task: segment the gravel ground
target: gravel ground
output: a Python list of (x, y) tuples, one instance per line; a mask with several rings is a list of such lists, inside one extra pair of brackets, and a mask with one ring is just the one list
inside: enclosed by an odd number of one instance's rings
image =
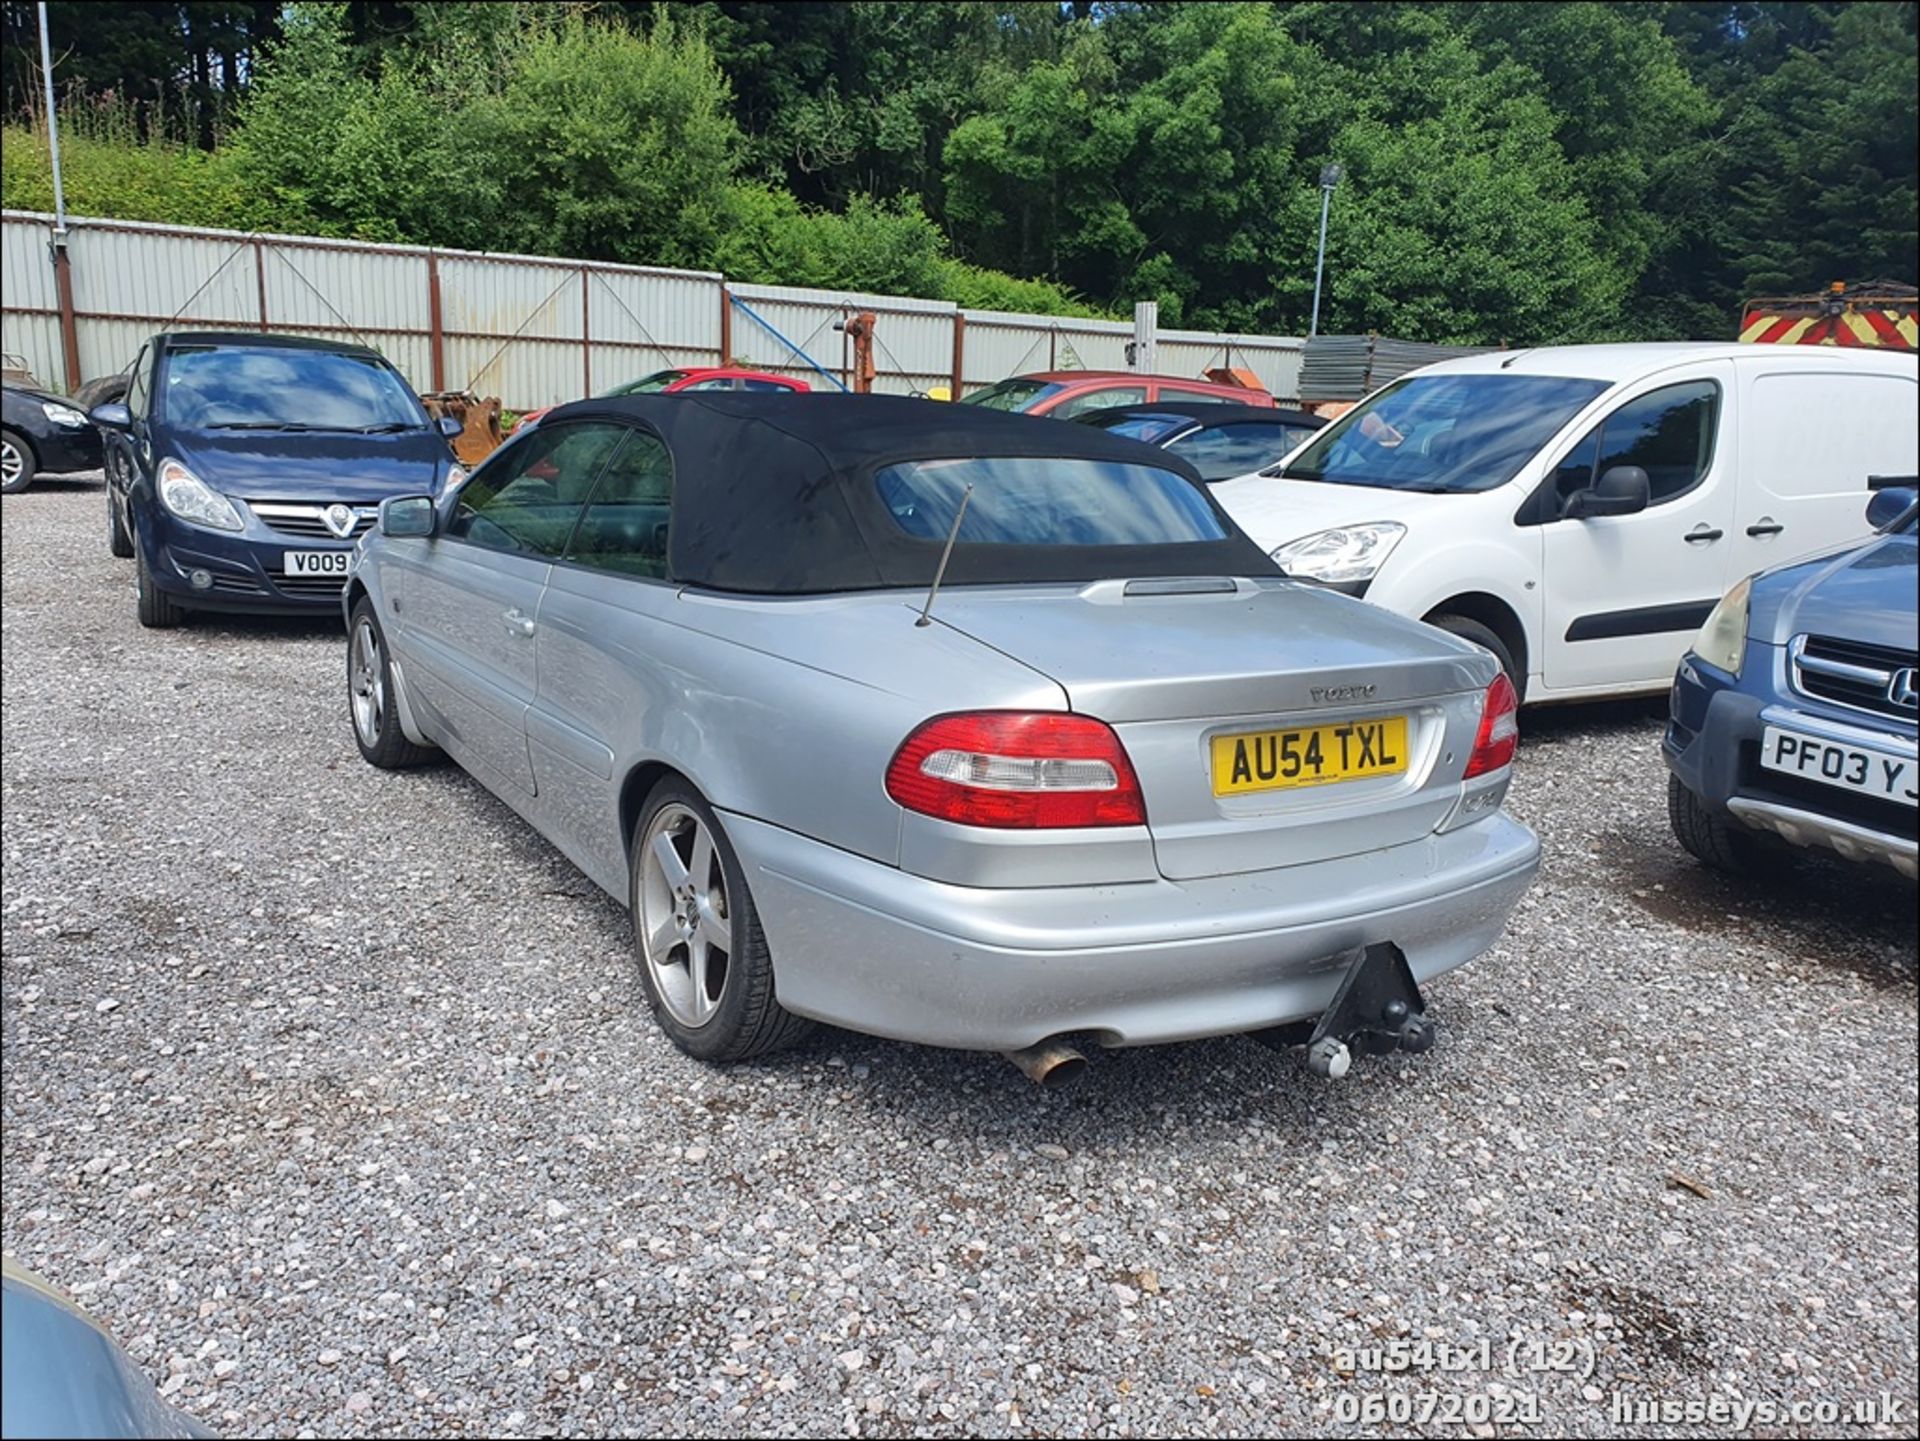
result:
[[(678, 1055), (646, 1019), (621, 913), (506, 808), (450, 767), (388, 776), (359, 763), (344, 714), (342, 637), (331, 625), (217, 620), (169, 634), (136, 627), (130, 564), (107, 557), (98, 486), (50, 481), (4, 501), (4, 1247), (107, 1324), (178, 1405), (228, 1434), (1377, 1434), (1355, 1403), (1539, 1407), (1533, 1434), (1616, 1434), (1611, 1400), (1904, 1401), (1904, 1419), (1864, 1433), (1912, 1434), (1916, 1392), (1916, 946), (1914, 889), (1885, 872), (1808, 862), (1789, 885), (1733, 886), (1695, 868), (1667, 835), (1656, 708), (1641, 704), (1529, 713), (1513, 804), (1547, 842), (1543, 876), (1495, 951), (1433, 989), (1443, 1042), (1430, 1056), (1369, 1061), (1333, 1085), (1241, 1039), (1096, 1056), (1081, 1088), (1045, 1094), (1001, 1061), (828, 1033), (775, 1062), (716, 1072)], [(1489, 1346), (1491, 1365), (1388, 1375), (1338, 1350), (1400, 1339)], [(1563, 1344), (1570, 1370), (1516, 1367), (1512, 1342)], [(1831, 1434), (1833, 1426), (1779, 1422), (1757, 1434)], [(1494, 1434), (1440, 1420), (1416, 1432)]]

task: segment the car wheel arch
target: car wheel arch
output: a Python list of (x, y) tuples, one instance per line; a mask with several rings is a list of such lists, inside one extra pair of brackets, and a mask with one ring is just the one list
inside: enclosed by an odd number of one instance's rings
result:
[(649, 795), (662, 780), (672, 777), (683, 780), (704, 798), (706, 793), (686, 774), (665, 761), (655, 759), (639, 762), (631, 767), (622, 781), (618, 797), (618, 808), (621, 842), (628, 861), (631, 866), (634, 837), (641, 818), (641, 809)]
[(1524, 622), (1516, 610), (1504, 599), (1486, 592), (1463, 592), (1427, 608), (1421, 619), (1430, 624), (1445, 616), (1456, 616), (1476, 622), (1494, 633), (1507, 648), (1514, 661), (1516, 673), (1523, 679), (1528, 676), (1532, 651)]

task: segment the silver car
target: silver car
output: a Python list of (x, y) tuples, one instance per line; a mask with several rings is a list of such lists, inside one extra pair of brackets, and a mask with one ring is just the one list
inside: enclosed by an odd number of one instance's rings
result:
[(1097, 430), (901, 397), (710, 395), (589, 400), (557, 409), (446, 495), (385, 501), (344, 591), (352, 729), (368, 762), (395, 769), (446, 751), (631, 911), (638, 966), (657, 1021), (683, 1050), (711, 1061), (747, 1058), (791, 1042), (814, 1020), (919, 1043), (1014, 1053), (1031, 1075), (1057, 1081), (1081, 1065), (1072, 1038), (1118, 1047), (1241, 1032), (1308, 1046), (1316, 1068), (1337, 1075), (1355, 1050), (1424, 1049), (1434, 1036), (1418, 987), (1490, 946), (1538, 865), (1536, 837), (1501, 811), (1515, 742), (1514, 695), (1486, 651), (1341, 595), (1284, 579), (1177, 457)]

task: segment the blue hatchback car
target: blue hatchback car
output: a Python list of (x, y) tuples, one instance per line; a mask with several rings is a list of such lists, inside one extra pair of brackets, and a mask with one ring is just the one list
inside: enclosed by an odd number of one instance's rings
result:
[(373, 525), (379, 501), (390, 495), (435, 493), (465, 477), (446, 444), (459, 422), (433, 420), (407, 382), (379, 353), (365, 346), (236, 332), (159, 334), (144, 347), (132, 370), (126, 402), (97, 406), (90, 416), (106, 434), (107, 537), (113, 554), (136, 561), (139, 621), (150, 628), (178, 625), (190, 610), (337, 614), (356, 539)]
[(1758, 574), (1734, 586), (1715, 609), (1677, 670), (1665, 740), (1671, 825), (1682, 846), (1708, 865), (1736, 873), (1779, 853), (1780, 843), (1828, 849), (1848, 859), (1886, 862), (1911, 879), (1916, 875), (1916, 823), (1920, 761), (1916, 761), (1916, 515), (1920, 512), (1913, 477), (1880, 483), (1866, 513), (1877, 534), (1867, 542)]

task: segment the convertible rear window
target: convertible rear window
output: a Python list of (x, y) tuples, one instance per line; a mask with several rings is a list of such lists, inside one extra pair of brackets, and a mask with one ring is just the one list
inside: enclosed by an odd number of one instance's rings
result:
[(1085, 459), (994, 457), (913, 461), (884, 467), (875, 474), (876, 488), (896, 527), (914, 539), (945, 541), (964, 494), (973, 487), (957, 537), (958, 543), (1061, 547), (1150, 546), (1223, 540), (1229, 533), (1204, 496), (1179, 474), (1149, 466)]

